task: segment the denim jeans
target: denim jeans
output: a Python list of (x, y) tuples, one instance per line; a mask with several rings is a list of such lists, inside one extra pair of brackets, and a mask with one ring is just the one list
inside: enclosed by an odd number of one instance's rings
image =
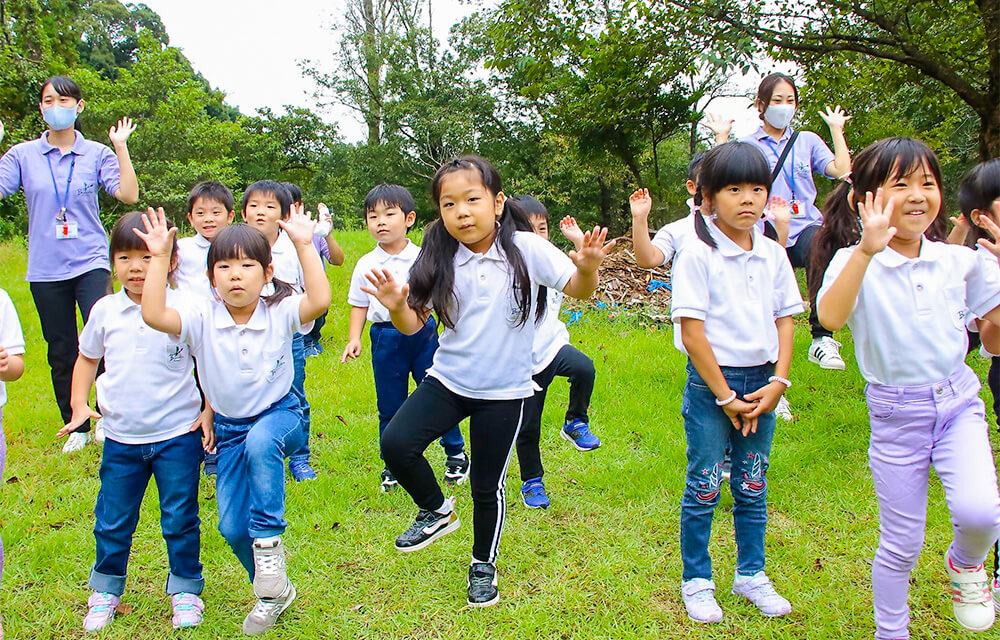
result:
[[(721, 471), (727, 443), (731, 448), (732, 464), (730, 486), (734, 501), (733, 514), (737, 554), (736, 573), (749, 576), (763, 570), (765, 565), (764, 539), (767, 519), (766, 500), (767, 487), (766, 476), (775, 424), (774, 412), (759, 415), (757, 431), (746, 436), (736, 430), (722, 408), (716, 405), (715, 396), (689, 361), (687, 368), (688, 376), (683, 395), (682, 411), (687, 441), (687, 467), (685, 488), (682, 500), (680, 534), (684, 581), (696, 578), (712, 579), (711, 560), (708, 551), (713, 515), (719, 500), (722, 482)], [(753, 367), (720, 367), (729, 385), (741, 397), (765, 386), (774, 369), (772, 363)]]
[(134, 532), (138, 522), (141, 503), (151, 476), (155, 479), (159, 496), (162, 534), (166, 544), (170, 570), (166, 582), (166, 593), (170, 595), (183, 592), (201, 594), (204, 584), (200, 559), (200, 529), (198, 487), (203, 450), (200, 432), (191, 432), (161, 442), (132, 445), (116, 442), (109, 437), (104, 441), (100, 475), (101, 484), (95, 508), (96, 560), (90, 575), (89, 584), (93, 590), (121, 596), (125, 587), (128, 561)]
[(214, 421), (217, 441), (218, 467), (216, 486), (220, 531), (253, 580), (252, 542), (256, 538), (282, 535), (287, 525), (285, 518), (285, 480), (284, 461), (289, 452), (302, 447), (301, 408), (298, 399), (290, 392), (255, 417), (236, 419), (216, 414)]
[(869, 384), (866, 389), (871, 429), (869, 461), (879, 505), (880, 538), (872, 566), (872, 583), (877, 639), (907, 638), (909, 621), (908, 592), (910, 573), (918, 559), (924, 540), (930, 465), (934, 467), (943, 487), (954, 534), (948, 554), (957, 566), (972, 567), (982, 563), (1000, 532), (1000, 501), (994, 460), (989, 440), (978, 376), (963, 363), (949, 379), (931, 385), (903, 387)]
[[(432, 363), (438, 344), (438, 338), (435, 321), (432, 315), (420, 331), (412, 335), (404, 335), (389, 322), (371, 324), (370, 331), (373, 370), (379, 419), (379, 437), (409, 395), (408, 379), (411, 375), (415, 383), (420, 384)], [(447, 456), (456, 456), (464, 451), (464, 440), (458, 423), (440, 438), (440, 443)]]
[(290, 462), (301, 461), (308, 461), (310, 457), (309, 438), (311, 422), (310, 413), (310, 406), (305, 395), (304, 384), (306, 376), (305, 335), (296, 333), (292, 342), (292, 351), (294, 374), (291, 391), (298, 399), (301, 406), (301, 427), (303, 434), (302, 444), (298, 449), (292, 450), (289, 456)]

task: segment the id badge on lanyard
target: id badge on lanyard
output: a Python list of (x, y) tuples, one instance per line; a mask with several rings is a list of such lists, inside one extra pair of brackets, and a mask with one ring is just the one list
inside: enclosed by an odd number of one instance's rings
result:
[[(806, 210), (804, 203), (796, 199), (794, 171), (795, 151), (793, 146), (790, 152), (791, 169), (789, 171), (783, 164), (781, 171), (790, 190), (791, 198), (789, 204), (792, 217), (797, 218), (805, 216)], [(767, 144), (780, 162), (781, 156), (778, 152), (777, 148), (771, 144), (770, 140), (766, 140)]]
[(51, 162), (51, 156), (46, 154), (55, 196), (59, 206), (59, 210), (56, 216), (55, 231), (55, 236), (57, 240), (74, 239), (78, 237), (78, 223), (74, 222), (68, 220), (66, 215), (69, 198), (70, 187), (75, 167), (76, 156), (74, 153), (71, 163), (63, 196), (61, 198)]

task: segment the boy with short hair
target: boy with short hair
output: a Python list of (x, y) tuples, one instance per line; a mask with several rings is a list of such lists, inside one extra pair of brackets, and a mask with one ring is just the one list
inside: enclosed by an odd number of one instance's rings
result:
[[(361, 354), (361, 336), (366, 320), (371, 322), (372, 365), (376, 389), (380, 436), (408, 395), (408, 376), (419, 384), (431, 364), (439, 342), (434, 316), (429, 316), (424, 327), (414, 335), (404, 335), (391, 324), (388, 310), (375, 298), (360, 289), (371, 285), (365, 277), (372, 269), (389, 270), (397, 281), (405, 282), (420, 249), (407, 238), (406, 233), (416, 220), (415, 204), (411, 194), (403, 186), (382, 184), (373, 188), (365, 197), (364, 214), (369, 233), (377, 242), (375, 249), (359, 259), (353, 272), (348, 298), (351, 309), (348, 342), (342, 354), (341, 362), (356, 358)], [(470, 463), (464, 451), (464, 442), (459, 426), (455, 426), (439, 440), (447, 456), (444, 480), (448, 484), (460, 484), (468, 478)], [(384, 468), (381, 475), (382, 491), (391, 491), (398, 483), (388, 468)]]
[[(590, 358), (570, 344), (568, 331), (558, 317), (563, 297), (563, 292), (549, 289), (547, 295), (545, 315), (536, 328), (532, 351), (532, 372), (537, 391), (525, 404), (525, 417), (516, 442), (522, 482), (521, 493), (525, 505), (530, 508), (547, 508), (550, 504), (543, 481), (544, 470), (540, 458), (540, 437), (541, 421), (547, 389), (556, 376), (567, 377), (570, 383), (569, 403), (560, 435), (580, 451), (591, 451), (600, 447), (602, 441), (590, 431), (588, 410), (595, 380), (595, 368)], [(536, 234), (549, 240), (548, 211), (540, 201), (531, 196), (516, 196), (511, 199), (524, 211)], [(567, 217), (560, 226), (564, 234), (579, 249), (583, 241), (583, 233), (572, 218)]]

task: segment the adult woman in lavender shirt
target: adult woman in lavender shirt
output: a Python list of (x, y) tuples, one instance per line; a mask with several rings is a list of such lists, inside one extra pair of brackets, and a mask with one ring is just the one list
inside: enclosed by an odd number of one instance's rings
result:
[[(138, 185), (127, 147), (127, 140), (135, 127), (127, 117), (108, 130), (114, 152), (105, 145), (84, 139), (76, 119), (85, 106), (78, 84), (64, 76), (54, 76), (41, 87), (39, 109), (48, 127), (40, 138), (15, 145), (0, 158), (0, 197), (7, 197), (23, 189), (28, 209), (28, 265), (26, 277), (39, 315), (43, 336), (47, 343), (53, 388), (63, 423), (69, 422), (72, 413), (69, 405), (72, 370), (78, 354), (76, 306), (86, 323), (93, 304), (110, 291), (110, 271), (107, 234), (101, 223), (98, 202), (98, 185), (124, 203), (132, 204), (138, 201)], [(82, 448), (89, 439), (89, 424), (85, 424), (69, 437), (62, 451), (69, 452)]]
[[(850, 118), (838, 107), (819, 113), (829, 127), (834, 147), (832, 152), (818, 135), (809, 131), (800, 131), (772, 184), (771, 195), (785, 200), (792, 208), (786, 251), (793, 268), (807, 268), (807, 278), (813, 239), (822, 224), (822, 214), (815, 202), (817, 191), (813, 178), (815, 172), (832, 179), (846, 178), (851, 172), (851, 159), (844, 135), (845, 122)], [(791, 77), (780, 73), (771, 73), (760, 82), (755, 103), (762, 124), (756, 131), (741, 140), (757, 145), (768, 160), (772, 171), (795, 131), (790, 125), (798, 105), (797, 89)], [(820, 326), (813, 301), (809, 317), (813, 339), (809, 349), (809, 360), (826, 369), (844, 370), (845, 364), (839, 352), (840, 344), (832, 338), (832, 333)], [(703, 123), (715, 133), (716, 143), (728, 141), (733, 120), (709, 115)]]

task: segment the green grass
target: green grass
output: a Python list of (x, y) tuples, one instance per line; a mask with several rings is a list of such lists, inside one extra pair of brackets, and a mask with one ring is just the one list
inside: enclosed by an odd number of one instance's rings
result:
[[(869, 567), (877, 541), (877, 507), (867, 466), (867, 416), (849, 334), (842, 332), (848, 372), (825, 372), (806, 361), (807, 326), (798, 325), (790, 394), (796, 421), (778, 424), (769, 474), (768, 573), (794, 606), (790, 617), (769, 621), (728, 592), (735, 560), (729, 496), (725, 494), (718, 510), (711, 548), (725, 621), (707, 628), (688, 621), (680, 601), (679, 508), (685, 465), (685, 444), (680, 409), (685, 359), (673, 348), (671, 328), (643, 326), (635, 320), (609, 320), (606, 311), (590, 310), (571, 330), (572, 341), (595, 360), (599, 377), (592, 403), (592, 424), (605, 445), (586, 455), (571, 449), (556, 433), (568, 395), (565, 380), (556, 380), (548, 396), (542, 444), (552, 508), (531, 512), (520, 503), (517, 464), (512, 464), (508, 485), (508, 518), (499, 561), (501, 603), (485, 611), (465, 608), (465, 579), (471, 547), (471, 501), (467, 484), (456, 491), (463, 527), (426, 550), (405, 556), (392, 549), (393, 538), (411, 522), (416, 510), (404, 491), (380, 494), (374, 387), (367, 353), (352, 364), (338, 363), (347, 332), (346, 296), (349, 268), (329, 269), (335, 304), (324, 332), (325, 355), (309, 359), (307, 387), (313, 410), (312, 446), (318, 481), (288, 487), (289, 572), (299, 591), (297, 601), (267, 638), (288, 638), (870, 638), (873, 632)], [(26, 255), (22, 245), (1, 244), (0, 283), (15, 299), (27, 341), (26, 376), (9, 386), (4, 421), (9, 454), (0, 495), (0, 521), (8, 558), (0, 600), (8, 638), (79, 638), (94, 550), (92, 531), (100, 454), (96, 446), (66, 457), (54, 435), (59, 425), (37, 319), (24, 278)], [(201, 628), (179, 632), (170, 629), (168, 599), (162, 594), (168, 565), (159, 527), (155, 486), (149, 487), (134, 542), (124, 603), (130, 607), (101, 638), (235, 638), (253, 599), (244, 572), (218, 533), (213, 480), (201, 484), (206, 614)], [(911, 598), (913, 638), (956, 637), (941, 559), (952, 532), (939, 482), (931, 488), (926, 551), (912, 577)], [(372, 246), (366, 231), (341, 233), (348, 266)], [(427, 455), (443, 471), (443, 453), (435, 443)], [(983, 362), (969, 359), (985, 378)]]

